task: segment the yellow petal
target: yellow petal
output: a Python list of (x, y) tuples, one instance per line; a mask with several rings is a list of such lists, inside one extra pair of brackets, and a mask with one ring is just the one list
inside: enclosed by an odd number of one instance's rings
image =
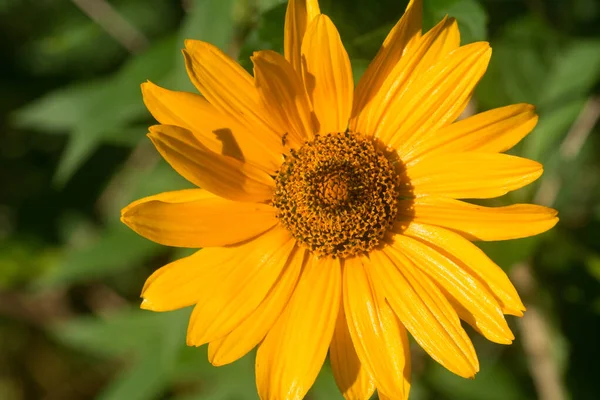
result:
[(183, 52), (189, 76), (196, 87), (212, 105), (224, 114), (237, 121), (255, 135), (260, 135), (260, 140), (268, 147), (281, 153), (281, 137), (284, 132), (269, 119), (268, 112), (264, 109), (252, 77), (237, 63), (216, 47), (208, 43), (194, 40), (186, 40), (185, 44), (186, 48)]
[(278, 400), (298, 400), (304, 397), (316, 378), (326, 357), (328, 348), (332, 339), (340, 303), (341, 285), (341, 274), (339, 260), (330, 258), (319, 259), (310, 255), (310, 259), (301, 275), (300, 280), (286, 308), (258, 348), (256, 359), (256, 377), (258, 392), (261, 399)]
[(483, 251), (460, 235), (444, 228), (416, 223), (412, 223), (400, 231), (404, 235), (412, 237), (426, 243), (431, 247), (458, 265), (469, 274), (478, 277), (489, 289), (494, 295), (501, 306), (503, 313), (522, 316), (525, 309), (516, 290), (503, 270), (485, 255)]
[(254, 247), (248, 248), (242, 259), (238, 254), (243, 246), (230, 251), (234, 253), (231, 261), (220, 265), (213, 265), (211, 273), (206, 274), (203, 280), (196, 288), (200, 292), (197, 304), (191, 315), (187, 333), (187, 344), (191, 346), (198, 346), (217, 339), (229, 333), (256, 309), (261, 303), (281, 274), (286, 265), (296, 242), (285, 228), (277, 227), (252, 241)]
[[(370, 271), (377, 268), (385, 268), (381, 265), (376, 265), (366, 258), (362, 257), (345, 259), (343, 283), (343, 295), (344, 307), (348, 321), (349, 330), (359, 358), (373, 377), (377, 387), (392, 397), (398, 399), (408, 399), (410, 384), (410, 356), (407, 337), (405, 329), (399, 325), (396, 317), (385, 301), (382, 293), (378, 293), (373, 284)], [(388, 268), (395, 268), (388, 259)]]
[(428, 275), (437, 285), (452, 304), (460, 317), (484, 335), (487, 339), (497, 343), (510, 344), (514, 337), (508, 326), (498, 303), (493, 296), (480, 281), (451, 260), (419, 240), (400, 234), (393, 237), (393, 247), (409, 258), (420, 271)]
[(389, 33), (374, 59), (371, 62), (361, 78), (356, 88), (352, 114), (353, 117), (359, 114), (361, 111), (379, 91), (387, 77), (403, 55), (407, 53), (409, 48), (415, 44), (421, 36), (422, 14), (422, 0), (411, 0), (407, 6), (406, 11), (398, 22)]
[(413, 163), (406, 166), (406, 173), (412, 188), (406, 188), (401, 195), (406, 196), (438, 195), (456, 198), (491, 198), (503, 195), (510, 191), (518, 189), (536, 180), (543, 172), (542, 165), (532, 160), (504, 154), (467, 152), (435, 155), (417, 160)]
[(354, 86), (350, 61), (335, 25), (326, 15), (320, 14), (314, 18), (307, 30), (302, 45), (303, 77), (306, 88), (319, 124), (318, 131), (321, 134), (336, 132), (344, 132), (347, 128), (352, 106)]
[(252, 58), (254, 65), (254, 70), (256, 86), (262, 99), (272, 118), (278, 120), (278, 125), (284, 127), (288, 135), (286, 139), (291, 141), (294, 147), (299, 147), (306, 141), (313, 138), (314, 129), (312, 121), (311, 111), (308, 97), (299, 73), (295, 71), (282, 55), (272, 51), (255, 52)]
[(393, 400), (393, 398), (386, 395), (380, 390), (378, 388), (378, 399), (381, 400)]
[(289, 259), (281, 275), (260, 305), (244, 320), (225, 336), (210, 342), (208, 350), (209, 361), (216, 366), (220, 366), (233, 362), (242, 357), (260, 343), (281, 313), (293, 292), (305, 259), (305, 250), (297, 248)]
[(194, 135), (189, 131), (179, 127), (164, 125), (158, 125), (150, 128), (149, 137), (165, 160), (181, 175), (189, 181), (221, 197), (232, 200), (250, 202), (261, 202), (271, 200), (274, 184), (273, 179), (265, 172), (249, 164), (227, 156), (220, 155), (211, 151), (195, 139)]
[(277, 170), (281, 162), (281, 156), (278, 151), (265, 145), (268, 141), (260, 131), (251, 132), (235, 120), (220, 112), (203, 97), (192, 93), (172, 91), (160, 87), (150, 82), (142, 83), (142, 89), (144, 101), (148, 109), (159, 122), (164, 125), (176, 125), (191, 131), (197, 139), (209, 149), (216, 153), (233, 157), (243, 161), (245, 160), (271, 173)]
[(216, 263), (228, 261), (228, 253), (216, 248), (210, 248), (198, 251), (192, 255), (172, 262), (158, 269), (147, 279), (142, 292), (143, 301), (140, 308), (156, 311), (170, 311), (196, 304), (198, 297), (198, 284)]
[(285, 57), (289, 62), (297, 73), (301, 73), (302, 69), (301, 64), (301, 46), (307, 27), (311, 22), (320, 12), (319, 4), (317, 0), (289, 0), (286, 12), (284, 32), (284, 51)]
[[(460, 39), (457, 23), (454, 19), (443, 18), (443, 20), (409, 47), (405, 49), (402, 56), (389, 73), (374, 96), (359, 110), (353, 114), (353, 118), (350, 122), (350, 130), (369, 136), (381, 136), (380, 123), (387, 113), (397, 112), (389, 108), (398, 98), (402, 97), (411, 82), (417, 80), (423, 72), (429, 69), (441, 59), (446, 57), (450, 52), (458, 47)], [(384, 142), (389, 138), (381, 137)]]
[(406, 163), (423, 155), (442, 154), (471, 151), (496, 153), (508, 150), (514, 146), (534, 128), (538, 120), (534, 106), (527, 104), (516, 104), (483, 112), (449, 125), (437, 131), (432, 131), (423, 135), (421, 140), (402, 158)]
[(234, 244), (256, 236), (277, 224), (276, 210), (270, 206), (265, 204), (235, 202), (223, 199), (203, 189), (190, 189), (180, 191), (163, 193), (137, 200), (122, 210), (121, 219), (126, 225), (139, 234), (158, 243), (169, 246), (196, 248)]
[[(454, 309), (437, 287), (427, 276), (417, 271), (413, 263), (403, 255), (389, 246), (384, 248), (385, 255), (380, 251), (371, 251), (371, 258), (376, 268), (372, 268), (376, 290), (382, 290), (390, 305), (400, 320), (419, 344), (430, 356), (452, 372), (463, 377), (473, 377), (479, 369), (479, 365), (475, 351), (469, 338), (466, 334)], [(388, 394), (384, 388), (383, 393)]]
[(382, 111), (382, 116), (377, 127), (376, 136), (389, 146), (398, 150), (401, 157), (408, 151), (416, 140), (426, 132), (436, 130), (452, 122), (460, 115), (467, 100), (471, 95), (474, 88), (486, 70), (491, 54), (491, 50), (487, 42), (478, 42), (461, 47), (455, 50), (428, 70), (422, 73), (408, 85), (402, 94), (392, 99), (386, 109)]
[(375, 383), (371, 375), (362, 364), (358, 357), (349, 332), (347, 321), (345, 315), (344, 308), (340, 306), (333, 339), (330, 348), (330, 358), (333, 374), (337, 385), (344, 398), (348, 400), (369, 400), (375, 390)]
[(553, 227), (558, 221), (556, 210), (541, 206), (530, 204), (518, 204), (501, 207), (485, 207), (447, 198), (429, 196), (408, 200), (399, 201), (399, 219), (432, 225), (442, 226), (458, 232), (470, 240), (485, 240), (489, 241), (515, 239), (536, 235), (546, 231)]
[(445, 60), (446, 57), (460, 46), (460, 33), (457, 21), (453, 18), (446, 17), (423, 36), (421, 46), (428, 46), (423, 56), (413, 74), (415, 79), (420, 79), (419, 74), (429, 69), (441, 61)]
[(144, 103), (150, 112), (157, 121), (162, 124), (179, 126), (192, 132), (200, 142), (213, 152), (220, 153), (223, 149), (223, 143), (217, 139), (217, 135), (213, 133), (213, 127), (218, 126), (225, 129), (225, 124), (217, 118), (212, 117), (219, 112), (205, 99), (199, 95), (191, 93), (173, 91), (165, 89), (148, 81), (141, 85)]
[[(248, 272), (248, 280), (253, 279), (252, 275), (263, 264), (267, 266), (273, 264), (270, 260), (279, 249), (274, 246), (283, 246), (289, 238), (285, 229), (277, 227), (255, 239), (235, 246), (221, 248), (213, 247), (200, 250), (192, 255), (170, 263), (154, 272), (147, 280), (142, 291), (143, 302), (142, 308), (154, 311), (168, 311), (192, 305), (210, 298), (211, 293), (216, 290), (215, 286), (227, 288), (236, 283), (227, 278), (235, 272), (246, 268)], [(220, 295), (229, 295), (224, 292)]]

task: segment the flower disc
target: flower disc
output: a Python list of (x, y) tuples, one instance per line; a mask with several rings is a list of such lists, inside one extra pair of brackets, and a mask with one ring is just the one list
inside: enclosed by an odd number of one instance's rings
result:
[(318, 255), (330, 255), (336, 257), (345, 257), (367, 252), (376, 246), (394, 221), (397, 211), (399, 177), (392, 164), (382, 151), (378, 150), (372, 141), (358, 134), (349, 132), (317, 136), (313, 141), (305, 143), (300, 149), (290, 152), (278, 173), (273, 204), (278, 210), (278, 217), (299, 242)]

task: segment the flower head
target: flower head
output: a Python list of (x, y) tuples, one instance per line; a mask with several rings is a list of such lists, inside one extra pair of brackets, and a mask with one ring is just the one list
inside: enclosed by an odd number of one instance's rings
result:
[(489, 340), (507, 345), (514, 339), (503, 314), (522, 315), (524, 307), (505, 273), (470, 241), (475, 240), (502, 240), (530, 236), (546, 231), (558, 221), (554, 209), (526, 204), (489, 208), (458, 200), (492, 198), (524, 186), (541, 176), (541, 164), (504, 153), (531, 131), (538, 120), (532, 105), (510, 105), (458, 121), (490, 59), (491, 49), (486, 41), (461, 46), (456, 21), (447, 17), (424, 35), (421, 31), (421, 0), (412, 0), (355, 88), (349, 59), (333, 22), (321, 12), (316, 0), (289, 0), (285, 24), (285, 57), (269, 50), (253, 54), (254, 77), (214, 46), (201, 41), (186, 40), (184, 53), (188, 73), (201, 95), (166, 90), (149, 82), (142, 85), (145, 104), (161, 125), (151, 127), (149, 137), (172, 168), (200, 188), (164, 193), (136, 201), (122, 210), (122, 220), (136, 232), (161, 244), (203, 249), (156, 271), (144, 286), (142, 307), (159, 312), (194, 305), (186, 338), (189, 345), (209, 344), (209, 359), (215, 366), (233, 362), (257, 346), (256, 367), (257, 390), (262, 399), (300, 399), (308, 392), (329, 352), (336, 383), (346, 399), (368, 399), (377, 388), (381, 398), (407, 399), (410, 385), (410, 359), (407, 332), (434, 359), (458, 376), (473, 377), (479, 368), (476, 352), (460, 321), (467, 322)]

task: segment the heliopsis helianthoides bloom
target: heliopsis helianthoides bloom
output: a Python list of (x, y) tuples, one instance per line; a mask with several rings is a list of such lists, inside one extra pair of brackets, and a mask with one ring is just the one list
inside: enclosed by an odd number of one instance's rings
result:
[(193, 305), (186, 342), (194, 347), (208, 343), (210, 362), (217, 366), (233, 362), (257, 347), (255, 374), (261, 399), (299, 399), (306, 396), (328, 354), (338, 388), (347, 399), (367, 399), (377, 390), (380, 398), (407, 399), (410, 385), (408, 334), (437, 362), (461, 377), (474, 377), (479, 368), (477, 356), (461, 320), (495, 343), (508, 344), (514, 339), (503, 314), (520, 316), (525, 309), (507, 275), (470, 241), (518, 239), (546, 231), (558, 222), (554, 209), (525, 204), (489, 208), (460, 200), (492, 198), (527, 185), (542, 174), (541, 164), (504, 153), (531, 131), (537, 120), (533, 107), (524, 103), (492, 110), (457, 121), (487, 67), (492, 52), (486, 41), (460, 46), (456, 20), (447, 17), (425, 34), (421, 29), (421, 0), (412, 0), (355, 88), (348, 54), (332, 21), (320, 12), (317, 0), (291, 0), (286, 11), (283, 56), (273, 51), (259, 51), (253, 54), (254, 77), (212, 44), (193, 40), (186, 41), (184, 55), (189, 76), (202, 95), (169, 91), (148, 82), (142, 85), (145, 104), (160, 124), (150, 128), (149, 137), (165, 160), (181, 175), (200, 188), (163, 193), (136, 201), (122, 211), (122, 221), (148, 239), (170, 246), (201, 248), (198, 252), (160, 268), (147, 281), (142, 293), (142, 308), (163, 312)]

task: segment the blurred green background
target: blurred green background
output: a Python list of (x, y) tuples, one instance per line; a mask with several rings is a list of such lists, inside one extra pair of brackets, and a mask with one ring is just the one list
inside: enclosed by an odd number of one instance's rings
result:
[[(256, 399), (252, 354), (230, 366), (213, 369), (206, 360), (206, 348), (186, 348), (184, 337), (189, 310), (160, 314), (138, 310), (140, 290), (146, 277), (160, 265), (190, 252), (159, 246), (136, 235), (119, 222), (119, 209), (135, 198), (189, 185), (161, 160), (145, 136), (152, 119), (142, 102), (139, 84), (148, 79), (171, 89), (194, 90), (188, 81), (180, 51), (185, 38), (203, 39), (220, 46), (250, 69), (249, 54), (258, 49), (281, 50), (285, 3), (281, 0), (0, 0), (1, 64), (0, 91), (0, 399)], [(483, 367), (475, 380), (463, 380), (444, 370), (414, 347), (412, 399), (535, 399), (600, 399), (600, 170), (600, 3), (595, 0), (425, 0), (424, 23), (427, 29), (447, 14), (458, 18), (463, 43), (489, 39), (493, 48), (493, 59), (470, 107), (471, 112), (521, 102), (536, 104), (541, 118), (536, 130), (513, 152), (545, 163), (545, 174), (537, 183), (490, 204), (532, 201), (558, 208), (562, 220), (554, 230), (534, 238), (481, 245), (512, 277), (529, 309), (524, 319), (508, 318), (518, 340), (508, 347), (490, 343), (472, 334)], [(321, 8), (338, 26), (358, 78), (391, 27), (403, 12), (406, 0), (321, 0)], [(312, 399), (340, 399), (327, 363), (308, 397)]]

